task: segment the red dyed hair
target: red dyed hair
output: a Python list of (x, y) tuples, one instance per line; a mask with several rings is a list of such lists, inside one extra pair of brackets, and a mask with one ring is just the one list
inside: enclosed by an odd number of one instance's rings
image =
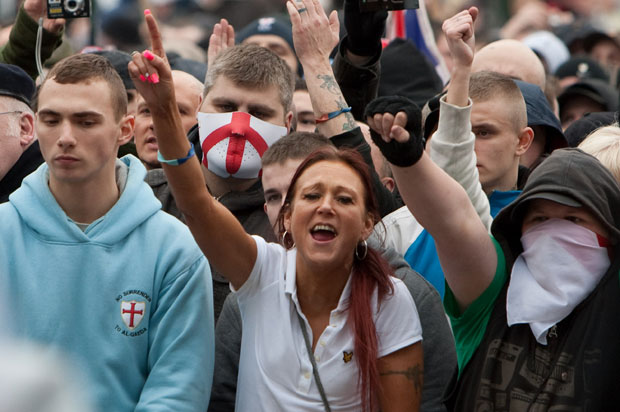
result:
[[(393, 285), (390, 278), (394, 271), (377, 251), (368, 247), (367, 256), (362, 260), (355, 258), (355, 250), (350, 251), (353, 262), (351, 290), (349, 301), (348, 316), (353, 325), (354, 339), (354, 349), (359, 370), (358, 384), (362, 395), (363, 411), (374, 410), (377, 404), (377, 391), (381, 390), (377, 362), (378, 343), (371, 305), (372, 296), (377, 290), (379, 306), (384, 296), (393, 293)], [(296, 182), (306, 169), (315, 164), (322, 161), (333, 161), (340, 162), (352, 168), (358, 175), (364, 188), (365, 209), (373, 217), (373, 223), (377, 223), (380, 219), (377, 201), (374, 194), (369, 170), (367, 165), (359, 153), (350, 149), (338, 149), (329, 145), (313, 152), (300, 164), (291, 181), (285, 200), (278, 217), (278, 228), (281, 239), (285, 231), (284, 218), (286, 211), (290, 209), (292, 200), (295, 194)], [(289, 238), (284, 240), (286, 247), (291, 247), (292, 243)]]

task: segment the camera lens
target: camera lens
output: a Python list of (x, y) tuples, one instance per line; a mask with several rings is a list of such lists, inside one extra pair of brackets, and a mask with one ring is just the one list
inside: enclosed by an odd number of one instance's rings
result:
[(65, 9), (67, 12), (74, 13), (79, 10), (83, 9), (84, 0), (68, 0), (65, 5)]

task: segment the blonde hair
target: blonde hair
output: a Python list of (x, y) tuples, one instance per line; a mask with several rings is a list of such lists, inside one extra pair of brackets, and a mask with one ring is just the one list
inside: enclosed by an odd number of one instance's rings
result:
[(620, 128), (618, 122), (611, 125), (601, 127), (592, 132), (579, 144), (578, 148), (594, 156), (608, 169), (609, 169), (617, 181), (620, 182)]

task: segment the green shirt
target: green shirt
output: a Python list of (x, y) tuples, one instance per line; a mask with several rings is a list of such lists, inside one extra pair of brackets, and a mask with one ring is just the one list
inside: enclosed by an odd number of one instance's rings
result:
[(487, 288), (463, 313), (461, 313), (455, 298), (449, 286), (446, 283), (446, 292), (444, 298), (444, 307), (450, 319), (455, 340), (459, 372), (459, 376), (473, 355), (475, 351), (481, 342), (483, 337), (496, 301), (503, 287), (508, 279), (508, 272), (504, 254), (498, 242), (491, 236), (493, 242), (497, 253), (497, 268), (493, 279), (491, 283)]

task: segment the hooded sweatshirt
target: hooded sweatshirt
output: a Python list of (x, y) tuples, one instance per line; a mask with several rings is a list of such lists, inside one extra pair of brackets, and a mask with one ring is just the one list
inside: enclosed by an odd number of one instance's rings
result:
[[(484, 405), (487, 410), (603, 410), (620, 403), (620, 381), (617, 376), (620, 365), (620, 329), (618, 325), (620, 317), (620, 213), (620, 188), (611, 173), (596, 159), (578, 149), (561, 149), (556, 151), (532, 172), (520, 196), (497, 215), (492, 226), (498, 258), (496, 274), (490, 286), (461, 314), (451, 291), (447, 289), (444, 304), (451, 319), (456, 342), (460, 376), (449, 397), (449, 410), (475, 410), (474, 405)], [(578, 304), (569, 315), (555, 325), (547, 335), (548, 345), (538, 344), (528, 324), (517, 324), (509, 327), (507, 323), (506, 298), (512, 264), (522, 251), (521, 238), (521, 226), (527, 203), (533, 199), (549, 193), (568, 197), (578, 202), (606, 228), (611, 245), (610, 251), (611, 264), (593, 291)]]
[(22, 187), (12, 194), (8, 203), (0, 205), (0, 285), (7, 293), (16, 335), (59, 349), (87, 376), (90, 384), (83, 387), (100, 410), (121, 411), (189, 411), (206, 410), (210, 394), (213, 366), (213, 315), (211, 281), (208, 263), (183, 224), (160, 210), (161, 205), (143, 179), (146, 173), (138, 158), (128, 156), (117, 162), (117, 182), (121, 191), (120, 198), (108, 212), (82, 230), (65, 213), (49, 190), (49, 171), (45, 163), (23, 181)]

